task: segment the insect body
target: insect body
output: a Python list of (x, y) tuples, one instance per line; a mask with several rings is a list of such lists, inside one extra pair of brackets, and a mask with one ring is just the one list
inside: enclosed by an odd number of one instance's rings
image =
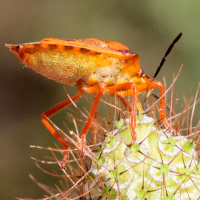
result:
[[(133, 98), (131, 120), (132, 141), (130, 146), (135, 143), (137, 136), (135, 131), (136, 121), (136, 114), (137, 94), (155, 88), (160, 88), (160, 92), (161, 96), (160, 101), (160, 117), (166, 125), (168, 125), (165, 119), (165, 104), (164, 97), (165, 91), (163, 85), (158, 81), (154, 81), (154, 79), (172, 48), (174, 44), (178, 41), (181, 36), (180, 33), (169, 48), (158, 69), (155, 76), (152, 79), (145, 75), (139, 64), (139, 56), (135, 54), (126, 46), (120, 43), (112, 41), (103, 41), (96, 39), (54, 39), (50, 38), (37, 42), (16, 45), (8, 44), (6, 45), (18, 58), (24, 64), (41, 74), (56, 81), (66, 84), (73, 84), (78, 88), (78, 92), (70, 98), (75, 101), (81, 97), (84, 91), (88, 93), (96, 93), (94, 103), (87, 121), (82, 130), (82, 147), (83, 155), (85, 150), (86, 136), (90, 124), (97, 108), (97, 106), (102, 94), (109, 93), (112, 97), (116, 94), (120, 97), (131, 95)], [(42, 114), (42, 121), (47, 128), (56, 138), (64, 148), (68, 149), (68, 143), (60, 136), (57, 133), (49, 123), (48, 118), (71, 103), (71, 99), (66, 99), (55, 105)]]
[[(127, 82), (133, 82), (138, 77), (140, 78), (142, 70), (140, 69), (138, 56), (132, 52), (126, 47), (119, 43), (108, 41), (107, 43), (96, 39), (82, 39), (84, 40), (72, 39), (63, 40), (55, 39), (45, 39), (40, 42), (31, 43), (27, 43), (20, 45), (7, 45), (10, 49), (10, 50), (16, 54), (20, 61), (29, 67), (43, 75), (56, 81), (66, 84), (74, 84), (79, 85), (82, 87), (90, 87), (104, 81), (107, 86)], [(111, 48), (117, 46), (119, 49), (111, 49)]]

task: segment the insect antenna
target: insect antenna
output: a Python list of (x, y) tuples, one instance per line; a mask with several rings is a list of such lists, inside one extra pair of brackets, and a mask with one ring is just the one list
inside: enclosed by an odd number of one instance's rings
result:
[(162, 67), (167, 57), (176, 43), (178, 42), (182, 35), (182, 33), (180, 33), (174, 40), (171, 44), (166, 52), (164, 57), (162, 59), (160, 64), (155, 73), (153, 77), (153, 79), (155, 79)]
[[(161, 62), (156, 71), (152, 79), (152, 81), (154, 80), (160, 71), (163, 65), (166, 60), (167, 57), (176, 43), (178, 42), (182, 35), (182, 33), (178, 33), (180, 34), (176, 37), (167, 50), (164, 56), (161, 61)], [(156, 94), (152, 93), (152, 94), (155, 99), (159, 99), (159, 98)], [(166, 108), (170, 110), (170, 107), (167, 103)], [(144, 103), (145, 104), (146, 102), (146, 98), (145, 96)]]

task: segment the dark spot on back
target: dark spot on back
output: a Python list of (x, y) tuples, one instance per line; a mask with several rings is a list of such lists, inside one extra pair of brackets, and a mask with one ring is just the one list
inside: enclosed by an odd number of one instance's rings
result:
[(83, 54), (86, 54), (90, 52), (90, 50), (84, 48), (80, 48), (80, 52)]
[(49, 49), (52, 50), (56, 49), (58, 45), (54, 44), (49, 44)]
[(72, 46), (66, 46), (65, 44), (65, 50), (68, 51), (72, 50), (74, 47)]

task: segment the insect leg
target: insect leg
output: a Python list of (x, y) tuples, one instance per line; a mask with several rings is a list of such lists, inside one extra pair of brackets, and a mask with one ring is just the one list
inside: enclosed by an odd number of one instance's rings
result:
[(138, 93), (136, 85), (133, 84), (132, 90), (133, 92), (132, 98), (133, 98), (132, 108), (131, 117), (131, 122), (130, 126), (132, 135), (132, 140), (130, 144), (128, 145), (131, 146), (136, 142), (137, 138), (137, 134), (135, 130), (136, 126), (136, 122), (137, 106), (137, 101)]
[(148, 88), (149, 89), (160, 88), (160, 118), (168, 129), (173, 129), (173, 131), (175, 131), (171, 126), (166, 120), (165, 102), (165, 89), (162, 83), (158, 81), (152, 81)]
[[(82, 155), (85, 155), (85, 151), (86, 139), (86, 135), (88, 131), (90, 125), (93, 117), (95, 113), (99, 102), (104, 90), (106, 86), (107, 85), (103, 82), (101, 82), (100, 84), (99, 82), (99, 87), (97, 95), (95, 98), (94, 103), (91, 110), (90, 114), (87, 120), (87, 121), (82, 129)], [(87, 89), (87, 92), (89, 92), (89, 89)]]
[[(162, 83), (158, 81), (152, 81), (150, 78), (146, 83), (141, 85), (137, 85), (137, 89), (138, 93), (139, 93), (152, 89), (156, 88), (160, 88), (160, 118), (163, 122), (167, 128), (172, 129), (173, 129), (170, 125), (166, 120), (165, 102), (165, 89)], [(133, 94), (132, 90), (127, 90), (129, 91), (123, 91), (119, 93), (123, 96), (128, 96), (133, 95)]]
[[(71, 99), (68, 98), (58, 103), (47, 110), (41, 115), (41, 120), (46, 127), (49, 131), (59, 142), (64, 148), (65, 150), (69, 150), (68, 149), (69, 144), (68, 146), (67, 140), (66, 142), (55, 130), (49, 122), (48, 119), (50, 117), (61, 110), (66, 107), (72, 103), (71, 100), (74, 101), (78, 100), (82, 95), (83, 94), (83, 90), (79, 88), (78, 87), (78, 92), (74, 95), (71, 98)], [(64, 154), (64, 158), (61, 164), (61, 167), (64, 168), (65, 161), (64, 159), (68, 156), (68, 152), (66, 151)]]
[[(92, 123), (91, 127), (92, 131), (92, 139), (91, 137), (92, 141), (92, 144), (96, 144), (97, 143), (97, 139), (98, 129), (96, 125), (94, 124), (96, 123)], [(96, 110), (93, 118), (93, 121), (96, 122), (97, 120), (97, 112)]]
[(123, 97), (123, 96), (127, 96), (126, 93), (126, 92), (131, 91), (131, 94), (133, 98), (131, 114), (131, 121), (130, 125), (132, 136), (132, 140), (129, 146), (131, 146), (136, 142), (137, 138), (137, 134), (135, 130), (136, 126), (136, 121), (137, 103), (137, 98), (138, 94), (137, 87), (134, 83), (123, 83), (125, 84), (120, 84), (108, 87), (105, 88), (104, 93), (110, 93), (112, 94), (117, 92), (118, 96)]

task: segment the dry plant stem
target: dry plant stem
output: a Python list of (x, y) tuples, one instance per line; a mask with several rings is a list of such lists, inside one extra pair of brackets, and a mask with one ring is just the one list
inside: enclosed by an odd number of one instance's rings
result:
[[(172, 106), (172, 100), (171, 103), (171, 109), (169, 115), (169, 120), (170, 118), (169, 123), (172, 124), (171, 117), (171, 115), (173, 107), (172, 108), (173, 104)], [(171, 90), (171, 98), (169, 99), (173, 99), (173, 97), (174, 85), (173, 83)], [(175, 79), (175, 75), (173, 75), (173, 81)], [(165, 98), (167, 96), (166, 94)]]
[(193, 105), (193, 107), (190, 120), (190, 132), (189, 136), (191, 134), (192, 126), (192, 124), (194, 113), (195, 108), (197, 100), (198, 92), (200, 87), (200, 83), (199, 83), (195, 97)]

